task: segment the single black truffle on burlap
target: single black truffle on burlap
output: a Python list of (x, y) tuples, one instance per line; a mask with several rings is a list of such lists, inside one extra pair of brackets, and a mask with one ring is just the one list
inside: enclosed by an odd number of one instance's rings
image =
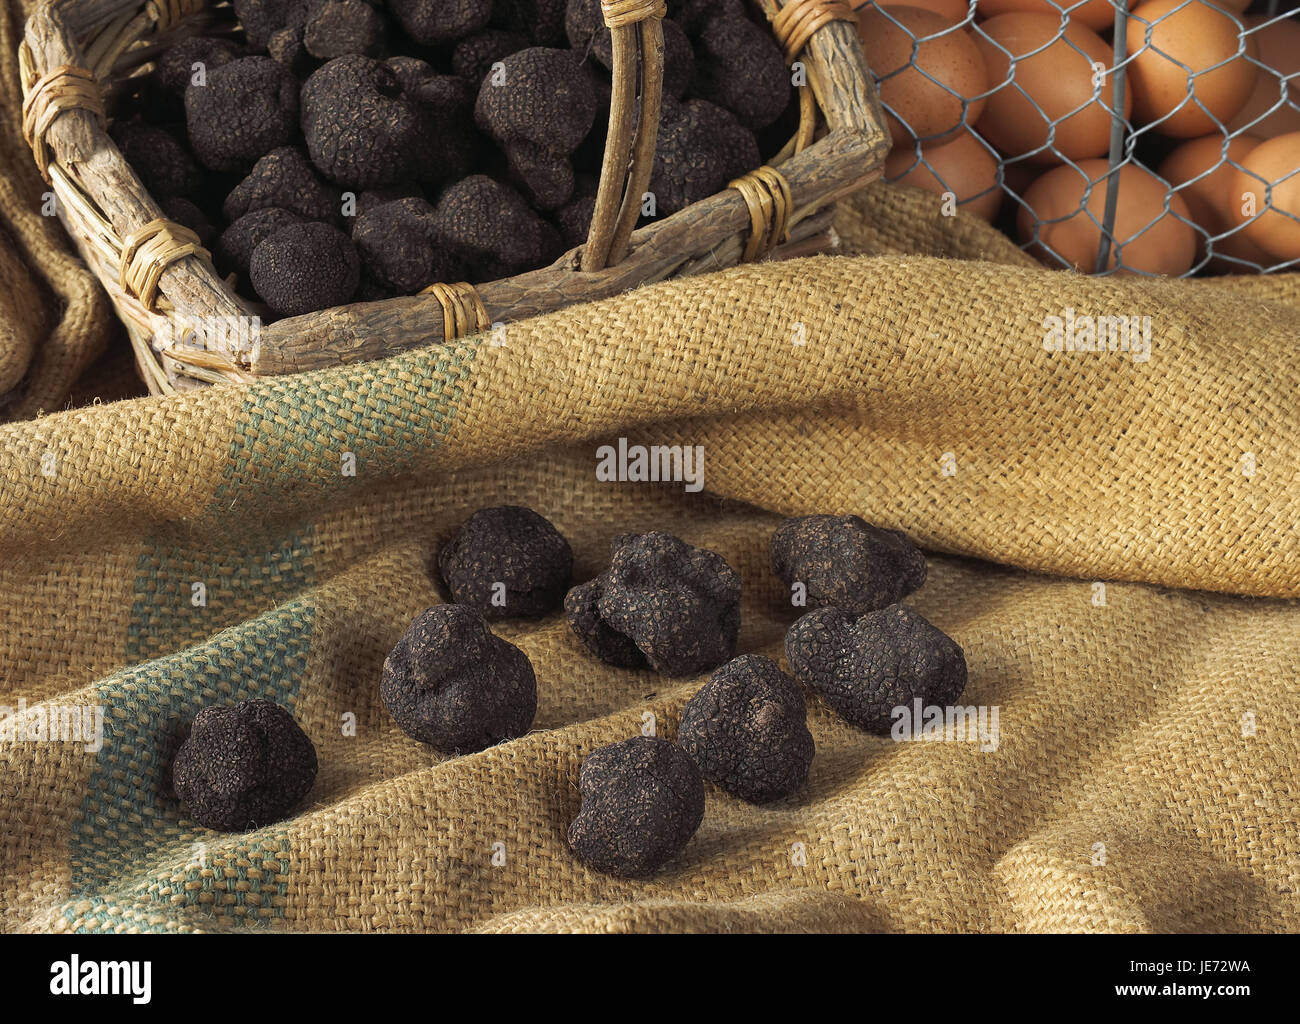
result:
[(712, 669), (734, 656), (740, 621), (741, 578), (719, 554), (693, 546), (664, 531), (620, 536), (613, 540), (610, 566), (595, 578), (570, 590), (564, 604), (571, 628), (591, 653), (608, 663), (622, 667), (650, 667), (666, 676), (682, 677)]
[(208, 828), (228, 832), (248, 830), (278, 822), (300, 803), (313, 786), (318, 766), (314, 745), (286, 709), (259, 697), (230, 706), (210, 706), (197, 713), (188, 736), (174, 758), (172, 769), (173, 788), (189, 818)]
[(967, 681), (967, 667), (961, 646), (911, 608), (899, 603), (856, 618), (837, 608), (821, 608), (804, 615), (792, 625), (785, 638), (786, 657), (796, 678), (821, 694), (828, 704), (847, 722), (867, 731), (883, 735), (891, 730), (894, 708), (909, 706), (918, 698), (928, 705), (949, 706), (961, 696)]
[(536, 678), (529, 659), (521, 650), (491, 633), (485, 619), (471, 607), (456, 605), (436, 605), (417, 617), (384, 661), (380, 689), (381, 698), (400, 729), (411, 737), (449, 755), (471, 753), (525, 734), (532, 724), (537, 704)]
[(360, 261), (354, 245), (346, 234), (329, 224), (310, 222), (283, 227), (269, 236), (254, 249), (250, 262), (249, 275), (254, 289), (273, 311), (283, 316), (294, 316), (344, 304), (351, 300), (360, 283)]
[(235, 60), (208, 71), (205, 85), (190, 84), (184, 92), (188, 135), (194, 153), (203, 164), (213, 170), (225, 172), (245, 172), (263, 155), (292, 141), (298, 132), (298, 82), (285, 67), (268, 57), (252, 56)]
[(528, 507), (500, 506), (481, 509), (469, 518), (438, 552), (438, 568), (442, 580), (455, 603), (472, 606), (489, 619), (541, 617), (560, 608), (572, 579), (573, 554), (569, 544), (549, 520)]
[(897, 603), (923, 585), (927, 576), (927, 564), (923, 554), (902, 531), (874, 527), (855, 515), (813, 515), (786, 519), (775, 532), (770, 543), (771, 569), (789, 588), (800, 582), (806, 590), (806, 607), (836, 606), (856, 616)]
[(223, 213), (229, 223), (257, 209), (276, 207), (297, 213), (305, 219), (326, 221), (337, 224), (342, 222), (342, 204), (340, 190), (320, 179), (301, 148), (294, 146), (285, 146), (276, 149), (259, 159), (250, 172), (227, 196), (223, 205)]
[(705, 787), (698, 767), (689, 755), (675, 744), (656, 737), (636, 737), (598, 749), (583, 761), (578, 777), (582, 804), (568, 831), (569, 845), (578, 859), (593, 869), (618, 877), (637, 878), (648, 876), (684, 849), (704, 819)]
[(694, 758), (705, 778), (737, 797), (753, 803), (766, 803), (789, 796), (805, 785), (814, 755), (814, 740), (806, 725), (806, 705), (800, 687), (769, 658), (753, 654), (737, 657), (714, 672), (706, 685), (685, 705), (678, 731), (677, 742)]
[(313, 73), (301, 87), (302, 127), (311, 160), (324, 175), (345, 188), (360, 189), (393, 184), (417, 177), (419, 157), (427, 151), (427, 120), (419, 102), (405, 95), (397, 74), (383, 62), (356, 54), (333, 59)]
[(728, 111), (704, 100), (693, 99), (680, 103), (665, 98), (650, 189), (654, 193), (659, 217), (675, 213), (724, 189), (730, 181), (758, 167), (761, 161), (755, 136)]

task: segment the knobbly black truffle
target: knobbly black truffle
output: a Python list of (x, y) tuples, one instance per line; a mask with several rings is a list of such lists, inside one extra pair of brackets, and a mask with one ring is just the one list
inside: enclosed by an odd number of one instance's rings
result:
[(705, 788), (699, 769), (691, 757), (677, 745), (657, 737), (635, 737), (596, 750), (583, 761), (578, 777), (582, 804), (568, 831), (569, 844), (576, 857), (591, 868), (617, 877), (638, 878), (650, 875), (684, 849), (702, 822), (705, 806)]
[(551, 210), (565, 203), (572, 193), (574, 179), (569, 157), (591, 130), (598, 105), (594, 88), (580, 61), (568, 50), (532, 47), (504, 58), (502, 80), (499, 85), (490, 74), (482, 83), (475, 107), (475, 120), (481, 130), (500, 144), (505, 151), (516, 180), (539, 209)]
[(200, 72), (204, 78), (211, 71), (245, 55), (239, 47), (226, 39), (198, 36), (192, 36), (178, 42), (165, 50), (159, 59), (157, 75), (163, 86), (180, 97)]
[(255, 164), (249, 174), (227, 197), (223, 206), (223, 214), (230, 223), (254, 210), (276, 206), (297, 213), (305, 219), (341, 223), (341, 195), (339, 190), (321, 180), (300, 148), (289, 146), (274, 149)]
[(156, 198), (175, 196), (195, 197), (203, 192), (204, 174), (183, 145), (168, 131), (140, 121), (115, 122), (111, 134), (120, 151), (150, 193)]
[(488, 29), (459, 41), (453, 51), (451, 57), (451, 66), (454, 73), (471, 82), (477, 89), (491, 70), (493, 64), (516, 52), (529, 47), (530, 42), (527, 37), (517, 32), (503, 29)]
[(344, 304), (351, 300), (360, 282), (360, 261), (354, 245), (346, 234), (328, 224), (310, 222), (281, 228), (258, 245), (252, 255), (249, 274), (254, 289), (273, 311), (283, 316), (294, 316)]
[(414, 620), (383, 663), (380, 696), (398, 726), (409, 736), (447, 754), (467, 754), (522, 735), (530, 728), (535, 714), (537, 698), (535, 676), (529, 659), (521, 650), (491, 633), (484, 618), (474, 609), (460, 605), (436, 605)]
[(308, 53), (322, 61), (352, 54), (358, 54), (370, 57), (384, 56), (388, 50), (387, 25), (381, 12), (365, 0), (315, 0), (308, 9), (303, 31), (303, 43)]
[(253, 56), (235, 60), (208, 71), (206, 85), (190, 84), (185, 94), (188, 136), (195, 154), (205, 166), (218, 171), (245, 172), (264, 154), (293, 140), (298, 130), (298, 82), (288, 70), (269, 57)]
[(172, 786), (188, 816), (204, 827), (225, 832), (241, 831), (269, 825), (284, 818), (312, 789), (319, 765), (313, 744), (286, 709), (260, 697), (229, 706), (210, 706), (198, 713), (172, 764)]
[(478, 32), (487, 27), (492, 14), (492, 0), (389, 0), (388, 8), (414, 42), (424, 45), (447, 44)]
[(301, 25), (305, 21), (307, 5), (306, 0), (232, 0), (234, 9), (250, 47), (264, 51), (272, 33), (289, 25)]
[(320, 62), (309, 53), (305, 44), (305, 25), (300, 23), (287, 26), (271, 33), (266, 45), (267, 55), (282, 65), (299, 78), (306, 77)]
[(790, 71), (771, 33), (743, 17), (724, 16), (709, 19), (704, 25), (696, 40), (696, 70), (694, 88), (698, 96), (729, 110), (747, 128), (756, 131), (775, 121), (786, 108), (792, 87)]
[(672, 214), (725, 188), (731, 180), (757, 168), (761, 160), (755, 137), (726, 110), (704, 100), (694, 99), (679, 104), (665, 98), (650, 189), (655, 194), (658, 217)]
[(412, 294), (437, 281), (448, 281), (454, 276), (455, 262), (437, 241), (434, 228), (435, 210), (422, 198), (402, 198), (376, 207), (358, 216), (352, 234), (367, 276), (382, 287), (399, 294)]
[(570, 590), (564, 604), (573, 632), (594, 655), (611, 664), (626, 667), (650, 667), (668, 677), (688, 676), (714, 668), (734, 656), (740, 621), (741, 578), (718, 553), (692, 546), (665, 531), (615, 537), (609, 567), (597, 577)]
[(541, 617), (561, 607), (572, 578), (573, 555), (569, 544), (550, 521), (531, 509), (519, 506), (503, 506), (481, 509), (472, 515), (439, 551), (437, 568), (454, 602), (471, 606), (490, 619)]
[(963, 693), (967, 679), (967, 668), (961, 646), (911, 608), (899, 603), (856, 618), (835, 607), (821, 608), (800, 617), (787, 633), (784, 647), (794, 677), (819, 692), (840, 717), (859, 728), (882, 735), (890, 733), (893, 708), (908, 706), (918, 697), (925, 704), (949, 706)]
[(284, 227), (302, 223), (304, 219), (296, 213), (278, 208), (271, 207), (252, 211), (233, 222), (220, 234), (214, 254), (217, 267), (224, 275), (233, 271), (245, 279), (249, 273), (252, 254), (261, 243)]
[(313, 73), (302, 86), (302, 128), (311, 160), (324, 175), (345, 188), (358, 189), (387, 185), (416, 177), (418, 159), (427, 147), (425, 114), (417, 101), (404, 95), (398, 76), (385, 63), (356, 54), (334, 59)]
[(557, 231), (538, 216), (517, 192), (483, 175), (472, 175), (447, 188), (435, 209), (435, 227), (437, 238), (468, 265), (474, 280), (481, 281), (502, 278), (542, 265), (557, 254), (561, 243)]
[(423, 185), (433, 188), (469, 175), (479, 163), (483, 142), (473, 125), (473, 106), (478, 89), (456, 75), (441, 74), (426, 62), (417, 58), (402, 56), (389, 59), (386, 63), (398, 78), (405, 96), (418, 104), (424, 119), (413, 170)]
[(694, 758), (705, 778), (737, 797), (753, 803), (767, 803), (793, 794), (805, 784), (814, 754), (814, 742), (806, 724), (806, 706), (800, 687), (771, 659), (758, 655), (741, 655), (715, 671), (708, 682), (684, 707), (676, 741)]
[(806, 607), (834, 606), (858, 616), (897, 603), (923, 585), (927, 575), (927, 560), (902, 531), (876, 528), (855, 515), (813, 515), (786, 519), (774, 533), (770, 546), (772, 571), (790, 587), (801, 582), (806, 589)]

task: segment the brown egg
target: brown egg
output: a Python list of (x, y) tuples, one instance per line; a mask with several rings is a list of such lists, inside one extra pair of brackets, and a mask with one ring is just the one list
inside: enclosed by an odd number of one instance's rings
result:
[[(1108, 73), (1097, 90), (1094, 86), (1094, 63), (1109, 67), (1112, 62), (1112, 48), (1090, 29), (1072, 22), (1061, 36), (1059, 15), (1012, 13), (991, 18), (979, 27), (990, 38), (975, 37), (987, 66), (991, 83), (1006, 83), (990, 96), (976, 129), (1009, 157), (1032, 153), (1033, 162), (1048, 164), (1099, 156), (1108, 152), (1110, 142), (1112, 82)], [(1014, 83), (1008, 81), (1010, 61), (1003, 49), (1016, 57)], [(1046, 148), (1053, 123), (1055, 153)], [(1126, 92), (1125, 115), (1131, 105)]]
[[(1258, 68), (1243, 56), (1237, 56), (1243, 24), (1237, 15), (1204, 0), (1150, 0), (1135, 7), (1129, 23), (1126, 44), (1130, 58), (1128, 80), (1134, 94), (1134, 112), (1139, 121), (1154, 123), (1159, 133), (1182, 138), (1198, 136), (1222, 129), (1243, 107), (1255, 85)], [(1256, 58), (1259, 49), (1253, 34), (1246, 37), (1245, 54)]]
[[(1235, 172), (1232, 200), (1237, 203), (1236, 212), (1239, 223), (1245, 223), (1244, 236), (1277, 260), (1286, 261), (1300, 259), (1300, 206), (1300, 132), (1283, 135), (1261, 142), (1241, 162), (1243, 170)], [(1255, 210), (1262, 211), (1253, 221), (1242, 213), (1242, 204), (1253, 196)]]
[[(1016, 220), (1021, 241), (1030, 244), (1037, 228), (1037, 242), (1029, 251), (1049, 266), (1061, 266), (1061, 260), (1088, 274), (1095, 270), (1106, 200), (1108, 163), (1105, 159), (1080, 160), (1078, 170), (1068, 165), (1049, 170), (1034, 182), (1023, 198), (1034, 213), (1022, 207)], [(1120, 168), (1118, 197), (1107, 268), (1123, 263), (1120, 273), (1141, 272), (1174, 276), (1184, 274), (1193, 264), (1196, 246), (1194, 229), (1178, 217), (1190, 220), (1188, 207), (1179, 195), (1169, 196), (1169, 212), (1165, 212), (1166, 186), (1146, 170), (1131, 164)], [(1091, 182), (1092, 187), (1085, 206), (1084, 193)], [(1060, 259), (1042, 248), (1047, 245)]]
[(917, 154), (915, 144), (905, 143), (891, 151), (885, 163), (885, 179), (890, 182), (921, 188), (941, 196), (950, 192), (955, 198), (955, 207), (991, 222), (998, 212), (1003, 194), (998, 182), (998, 160), (987, 144), (967, 130), (963, 130), (950, 140), (940, 145), (923, 148), (921, 158)]
[[(877, 80), (881, 100), (895, 113), (888, 115), (893, 142), (900, 143), (916, 137), (924, 141), (937, 141), (956, 132), (963, 123), (974, 124), (984, 109), (988, 77), (979, 51), (965, 29), (954, 29), (944, 17), (928, 10), (905, 6), (890, 6), (880, 9), (868, 6), (857, 11), (858, 30), (869, 66)], [(915, 66), (911, 66), (914, 41), (920, 41)], [(932, 81), (921, 69), (938, 81)]]
[(977, 0), (977, 14), (987, 18), (1013, 12), (1024, 13), (1049, 14), (1059, 23), (1062, 9), (1069, 8), (1069, 22), (1098, 31), (1114, 26), (1115, 9), (1109, 0), (1090, 0), (1075, 7), (1078, 0), (1001, 0)]
[[(1258, 144), (1258, 140), (1245, 136), (1230, 140), (1224, 159), (1224, 135), (1212, 134), (1182, 143), (1160, 165), (1158, 173), (1174, 187), (1186, 203), (1192, 220), (1207, 233), (1196, 232), (1198, 258), (1204, 255), (1207, 245), (1206, 235), (1218, 236), (1239, 226), (1238, 203), (1231, 199), (1237, 171), (1229, 160), (1239, 165)], [(1232, 234), (1212, 242), (1215, 256), (1228, 256), (1265, 265), (1272, 262), (1265, 253), (1247, 239), (1243, 230), (1236, 230)], [(1215, 258), (1210, 261), (1209, 268), (1225, 272), (1248, 272), (1251, 268)]]
[[(1262, 140), (1300, 130), (1300, 77), (1300, 24), (1293, 17), (1277, 21), (1260, 29), (1269, 20), (1263, 16), (1253, 15), (1245, 18), (1246, 27), (1258, 30), (1251, 33), (1257, 43), (1259, 60), (1266, 68), (1258, 70), (1254, 87), (1246, 103), (1229, 124), (1233, 131), (1243, 130)], [(1288, 97), (1284, 103), (1281, 97), (1281, 80), (1279, 76), (1290, 78)]]
[[(969, 12), (969, 5), (966, 0), (913, 0), (907, 6), (927, 10), (942, 16), (948, 24), (959, 24), (967, 19)], [(853, 6), (856, 10), (865, 7), (879, 8), (887, 5), (872, 0), (865, 3), (855, 2)]]

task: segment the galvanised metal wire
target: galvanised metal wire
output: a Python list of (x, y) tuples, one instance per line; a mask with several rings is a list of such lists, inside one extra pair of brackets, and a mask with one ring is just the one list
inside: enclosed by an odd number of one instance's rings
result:
[[(1106, 275), (1122, 272), (1155, 276), (1152, 272), (1124, 264), (1124, 246), (1158, 221), (1160, 216), (1126, 238), (1113, 237), (1121, 168), (1132, 164), (1155, 176), (1167, 188), (1163, 213), (1191, 226), (1201, 244), (1187, 277), (1209, 268), (1234, 273), (1271, 272), (1294, 269), (1300, 261), (1263, 263), (1225, 252), (1227, 240), (1239, 236), (1246, 224), (1273, 209), (1271, 184), (1252, 174), (1227, 155), (1230, 144), (1285, 107), (1300, 113), (1300, 74), (1289, 79), (1246, 52), (1246, 36), (1263, 36), (1285, 19), (1300, 17), (1295, 0), (1255, 0), (1245, 12), (1233, 15), (1244, 22), (1248, 14), (1264, 19), (1242, 29), (1236, 53), (1218, 64), (1194, 72), (1150, 43), (1151, 27), (1185, 8), (1208, 0), (1187, 0), (1152, 23), (1129, 12), (1130, 0), (1107, 0), (1114, 9), (1112, 63), (1094, 77), (1094, 93), (1088, 102), (1053, 120), (1015, 78), (1016, 63), (1037, 55), (1062, 41), (1091, 62), (1093, 58), (1064, 34), (1072, 13), (1090, 1), (1043, 0), (1044, 8), (1060, 11), (1061, 21), (1058, 33), (1042, 47), (1016, 57), (988, 35), (976, 21), (977, 0), (970, 0), (965, 19), (940, 31), (914, 37), (881, 0), (869, 0), (865, 6), (873, 7), (913, 40), (910, 63), (878, 78), (882, 82), (908, 72), (918, 73), (954, 97), (956, 92), (916, 62), (922, 44), (949, 34), (968, 31), (980, 36), (1009, 59), (1008, 75), (978, 96), (958, 96), (962, 103), (962, 123), (998, 163), (997, 183), (989, 189), (960, 199), (958, 206), (966, 206), (993, 191), (1001, 191), (1034, 219), (1033, 235), (1019, 244), (1065, 267), (1073, 265), (1040, 237), (1040, 226), (1069, 219), (1078, 213), (1042, 222), (1020, 193), (1007, 182), (1007, 169), (1023, 163), (1042, 171), (1056, 165), (1073, 166), (1086, 181), (1087, 175), (1054, 145), (1057, 125), (1098, 102), (1112, 119), (1107, 174), (1086, 186), (1079, 205), (1101, 234), (1093, 274)], [(1123, 116), (1128, 67), (1143, 50), (1128, 54), (1127, 44), (1130, 33), (1139, 33), (1144, 45), (1181, 67), (1188, 75), (1187, 103), (1194, 104), (1216, 125), (1208, 134), (1222, 135), (1221, 160), (1189, 180), (1173, 186), (1137, 154), (1158, 136), (1161, 123), (1178, 111), (1141, 126)], [(1260, 181), (1264, 198), (1254, 216), (1216, 235), (1171, 208), (1171, 199), (1227, 165)], [(1226, 66), (1241, 56), (1277, 83), (1277, 101), (1253, 120), (1232, 128), (1210, 112), (1195, 94), (1196, 79)], [(970, 106), (1009, 85), (1015, 88), (1048, 124), (1047, 142), (1040, 148), (1008, 158), (982, 137), (969, 120)], [(914, 161), (887, 180), (894, 181), (922, 166), (947, 190), (941, 174), (925, 157), (925, 144), (951, 140), (952, 134), (917, 137), (913, 131)], [(1088, 203), (1095, 189), (1104, 189), (1103, 216), (1097, 217)], [(911, 132), (911, 127), (898, 111), (886, 104), (884, 108)], [(1054, 163), (1041, 166), (1035, 159), (1050, 153)], [(1276, 213), (1297, 221), (1292, 211), (1277, 209)], [(1281, 181), (1300, 173), (1299, 167)]]

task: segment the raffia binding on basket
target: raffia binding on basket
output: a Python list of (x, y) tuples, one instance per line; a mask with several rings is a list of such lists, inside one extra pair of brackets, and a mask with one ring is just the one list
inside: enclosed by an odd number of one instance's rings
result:
[(453, 284), (437, 282), (423, 289), (422, 294), (432, 295), (441, 305), (443, 315), (444, 341), (452, 341), (479, 333), (492, 325), (482, 298), (475, 287), (466, 281)]
[(106, 115), (98, 82), (91, 70), (66, 63), (43, 75), (32, 87), (24, 99), (22, 107), (22, 129), (25, 141), (31, 149), (38, 168), (46, 181), (50, 183), (49, 166), (52, 155), (46, 141), (47, 132), (55, 120), (65, 111), (75, 109), (87, 111), (97, 117), (102, 124), (106, 124)]
[(119, 264), (119, 281), (126, 292), (137, 299), (151, 312), (157, 312), (156, 300), (159, 280), (167, 266), (189, 255), (195, 255), (210, 261), (210, 253), (201, 246), (198, 236), (191, 229), (164, 219), (156, 219), (124, 238)]
[[(856, 24), (856, 15), (846, 0), (792, 0), (773, 14), (769, 10), (768, 17), (788, 66), (799, 58), (816, 32), (833, 21), (844, 21)], [(800, 112), (799, 125), (795, 136), (779, 156), (778, 160), (801, 152), (812, 142), (816, 125), (816, 100), (810, 85), (805, 84), (799, 87)]]
[(748, 206), (751, 220), (751, 230), (741, 257), (742, 261), (748, 263), (766, 257), (779, 245), (789, 240), (793, 200), (789, 184), (781, 173), (770, 166), (765, 165), (731, 182), (728, 187), (739, 191)]

